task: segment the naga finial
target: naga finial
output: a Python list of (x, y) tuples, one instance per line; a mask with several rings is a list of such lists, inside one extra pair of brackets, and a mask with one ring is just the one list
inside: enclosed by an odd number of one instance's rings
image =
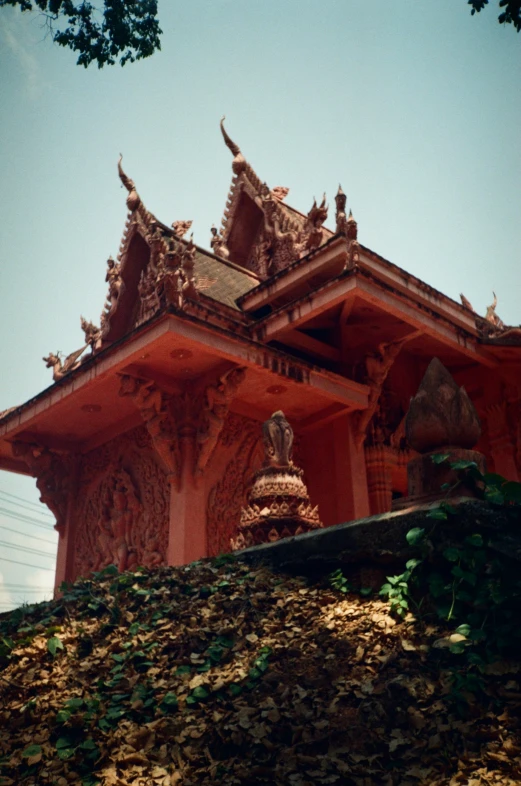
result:
[(220, 126), (224, 141), (226, 145), (230, 150), (234, 156), (239, 156), (241, 153), (239, 146), (231, 140), (224, 127), (225, 116), (223, 116), (220, 122)]
[(135, 190), (135, 185), (133, 180), (127, 176), (123, 169), (121, 164), (123, 157), (121, 153), (118, 162), (118, 173), (121, 181), (129, 193), (133, 190)]

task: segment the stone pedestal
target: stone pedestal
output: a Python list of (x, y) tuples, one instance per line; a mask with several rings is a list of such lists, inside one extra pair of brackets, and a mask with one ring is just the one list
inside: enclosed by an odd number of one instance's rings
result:
[(297, 467), (290, 465), (280, 468), (271, 466), (262, 468), (254, 475), (254, 482), (248, 498), (248, 505), (242, 509), (237, 536), (231, 540), (231, 549), (236, 550), (289, 537), (323, 527), (319, 518), (318, 507), (311, 506), (307, 489), (302, 479), (303, 471)]

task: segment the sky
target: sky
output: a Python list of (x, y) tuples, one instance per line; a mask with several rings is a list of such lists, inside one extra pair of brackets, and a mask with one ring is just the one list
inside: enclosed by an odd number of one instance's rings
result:
[[(359, 226), (360, 242), (456, 300), (462, 291), (481, 315), (497, 293), (499, 314), (507, 324), (520, 324), (521, 168), (521, 35), (497, 22), (497, 0), (473, 18), (465, 0), (348, 0), (164, 0), (159, 3), (163, 49), (144, 62), (101, 69), (76, 67), (73, 53), (53, 45), (38, 15), (0, 8), (0, 70), (2, 221), (0, 231), (0, 410), (22, 403), (52, 383), (51, 372), (40, 359), (50, 351), (68, 353), (81, 346), (80, 314), (97, 322), (104, 303), (106, 258), (118, 252), (126, 216), (125, 197), (116, 170), (119, 153), (146, 206), (166, 225), (177, 219), (193, 219), (194, 241), (209, 249), (210, 225), (220, 223), (231, 178), (231, 156), (221, 140), (218, 123), (224, 113), (229, 133), (263, 181), (291, 188), (287, 202), (306, 213), (325, 190), (331, 206), (328, 225), (334, 227), (334, 196), (340, 182)], [(56, 538), (48, 510), (40, 504), (33, 479), (0, 471), (0, 610), (51, 596)]]

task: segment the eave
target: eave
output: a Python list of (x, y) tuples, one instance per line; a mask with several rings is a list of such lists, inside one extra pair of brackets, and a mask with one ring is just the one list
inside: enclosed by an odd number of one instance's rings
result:
[[(365, 408), (368, 400), (368, 390), (366, 386), (298, 360), (282, 352), (264, 346), (235, 331), (214, 325), (192, 314), (166, 313), (141, 326), (128, 336), (89, 358), (77, 369), (26, 403), (6, 415), (0, 423), (0, 468), (18, 472), (27, 472), (25, 465), (13, 458), (10, 444), (14, 441), (35, 442), (59, 451), (84, 453), (141, 422), (132, 402), (119, 396), (120, 374), (127, 374), (152, 379), (169, 393), (181, 392), (186, 385), (203, 386), (212, 382), (232, 364), (246, 367), (248, 372), (232, 410), (259, 420), (266, 419), (274, 409), (284, 408), (297, 429), (312, 428), (345, 412)], [(172, 360), (180, 348), (189, 353), (190, 361)]]
[(473, 318), (465, 313), (457, 314), (457, 325), (455, 317), (457, 304), (436, 292), (423, 292), (415, 282), (399, 282), (374, 270), (374, 266), (363, 262), (358, 268), (344, 271), (312, 292), (280, 307), (267, 316), (257, 320), (252, 331), (257, 340), (267, 342), (276, 340), (284, 344), (285, 336), (295, 335), (296, 329), (302, 328), (318, 314), (341, 303), (350, 304), (356, 297), (377, 306), (408, 324), (413, 331), (426, 334), (473, 360), (491, 368), (497, 367), (498, 361), (477, 343), (478, 334)]

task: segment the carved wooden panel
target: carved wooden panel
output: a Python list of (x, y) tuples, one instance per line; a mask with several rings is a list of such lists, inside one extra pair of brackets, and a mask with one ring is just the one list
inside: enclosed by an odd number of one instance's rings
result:
[(158, 462), (145, 427), (141, 426), (86, 454), (82, 459), (75, 510), (76, 531), (75, 542), (74, 576), (84, 575), (113, 563), (123, 570), (142, 565), (148, 567), (166, 564), (169, 518), (170, 487), (165, 472)]

